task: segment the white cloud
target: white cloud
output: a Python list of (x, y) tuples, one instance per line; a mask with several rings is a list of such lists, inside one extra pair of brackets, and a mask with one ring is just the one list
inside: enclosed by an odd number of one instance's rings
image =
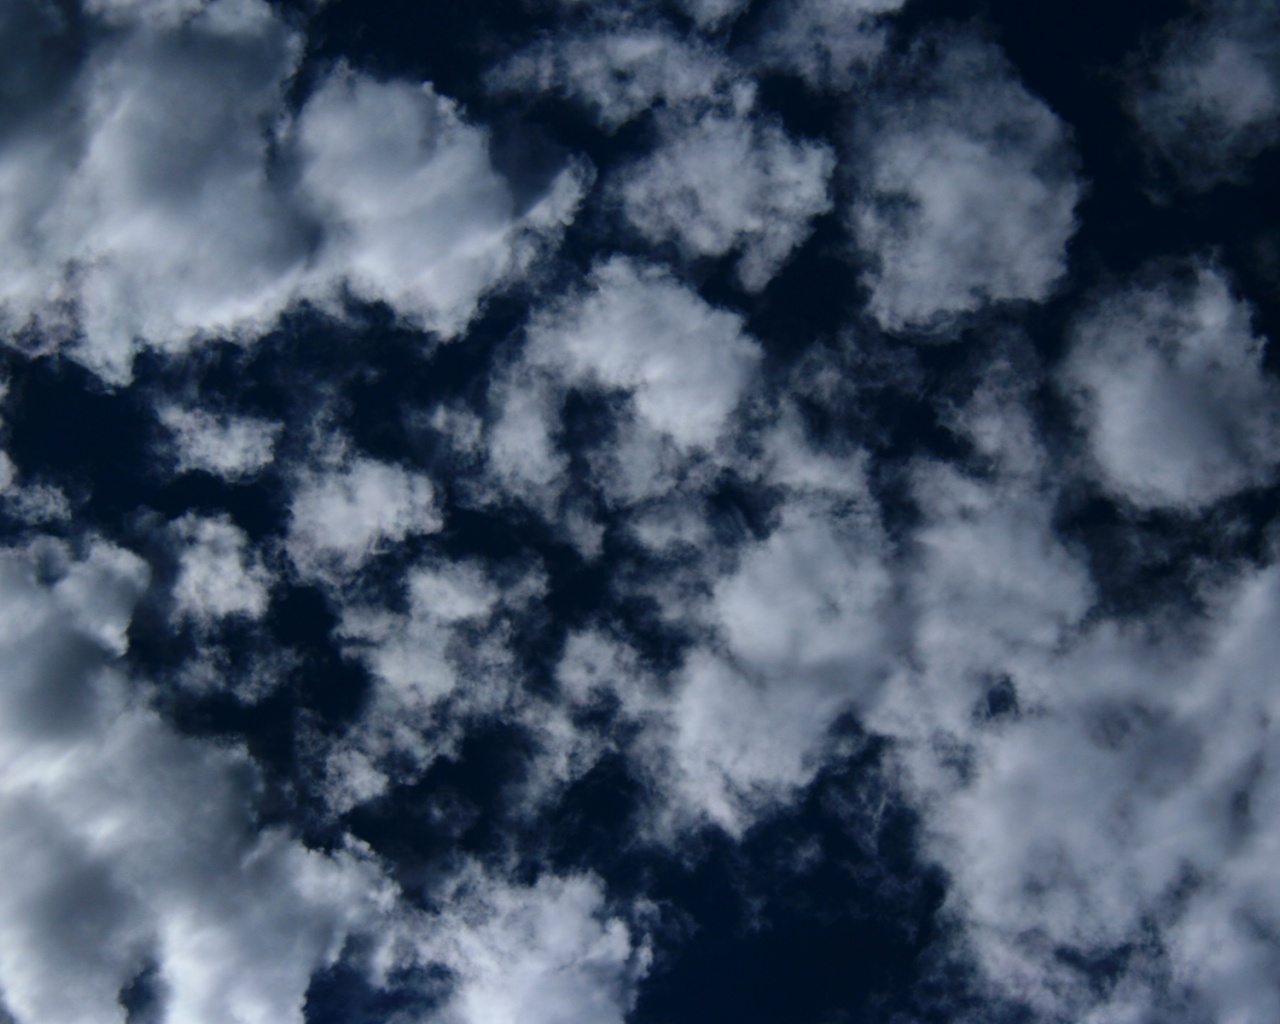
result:
[(271, 576), (258, 558), (250, 552), (248, 538), (226, 515), (208, 519), (189, 513), (173, 523), (171, 527), (181, 547), (179, 554), (179, 571), (173, 592), (175, 616), (205, 627), (230, 615), (259, 619), (266, 611)]
[(1074, 210), (1081, 193), (1066, 129), (1049, 108), (1019, 85), (1002, 55), (986, 44), (964, 37), (940, 40), (937, 64), (921, 68), (926, 82), (868, 104), (855, 135), (854, 182), (860, 193), (848, 214), (859, 246), (873, 263), (863, 276), (871, 291), (870, 312), (887, 328), (935, 329), (992, 301), (1044, 299), (1066, 271), (1066, 245), (1075, 228)]
[(435, 533), (443, 524), (432, 484), (428, 476), (367, 458), (353, 458), (348, 464), (303, 474), (292, 497), (287, 548), (297, 568), (306, 575), (324, 575), (331, 571), (352, 572), (380, 551), (413, 535)]
[(1229, 0), (1216, 0), (1192, 17), (1175, 23), (1167, 32), (1159, 58), (1135, 87), (1129, 104), (1148, 143), (1173, 166), (1183, 185), (1195, 190), (1204, 190), (1222, 181), (1238, 181), (1247, 176), (1244, 164), (1280, 137), (1280, 18), (1272, 5)]
[[(952, 908), (966, 920), (980, 961), (996, 983), (1047, 1016), (1082, 1020), (1267, 1021), (1280, 1006), (1275, 935), (1280, 906), (1267, 879), (1280, 827), (1274, 766), (1273, 621), (1280, 604), (1275, 567), (1248, 573), (1217, 600), (1207, 618), (1125, 629), (1103, 624), (1066, 652), (1042, 665), (1040, 679), (1031, 681), (1034, 713), (977, 734), (974, 780), (935, 812), (935, 847), (953, 877)], [(1097, 958), (1129, 944), (1134, 950), (1113, 990), (1098, 989), (1056, 952), (1065, 949)]]
[(148, 968), (153, 968), (163, 1020), (199, 1024), (238, 1020), (250, 1024), (302, 1023), (304, 998), (312, 973), (336, 957), (346, 932), (367, 922), (382, 891), (375, 872), (355, 853), (317, 854), (304, 848), (282, 831), (254, 826), (256, 772), (237, 750), (181, 738), (143, 705), (118, 665), (134, 602), (148, 582), (146, 566), (126, 551), (96, 543), (80, 561), (52, 541), (0, 554), (0, 647), (9, 680), (0, 698), (0, 851), (9, 869), (0, 885), (0, 990), (5, 1008), (19, 1024), (77, 1024), (126, 1020), (118, 994)]
[(1062, 383), (1075, 402), (1086, 431), (1098, 476), (1111, 492), (1141, 507), (1196, 509), (1271, 478), (1280, 434), (1280, 391), (1262, 370), (1263, 341), (1252, 333), (1249, 307), (1234, 295), (1222, 272), (1210, 266), (1199, 266), (1192, 282), (1166, 280), (1150, 285), (1134, 285), (1098, 303), (1076, 326), (1073, 349), (1064, 367)]
[(810, 781), (821, 766), (831, 728), (841, 714), (867, 706), (886, 676), (887, 630), (883, 617), (891, 591), (891, 579), (882, 561), (882, 542), (875, 522), (849, 517), (842, 522), (797, 506), (767, 539), (745, 551), (735, 571), (715, 585), (708, 618), (718, 626), (725, 648), (696, 650), (682, 669), (671, 713), (674, 788), (690, 809), (736, 835)]
[(186, 409), (176, 405), (164, 405), (157, 410), (158, 419), (171, 433), (171, 442), (177, 458), (177, 472), (182, 473), (200, 470), (231, 480), (243, 479), (259, 472), (273, 461), (276, 441), (282, 428), (280, 424), (254, 417), (217, 414), (199, 409)]
[(662, 271), (617, 256), (593, 268), (588, 289), (536, 317), (529, 331), (529, 361), (559, 371), (566, 380), (629, 391), (638, 417), (685, 449), (713, 446), (754, 373), (759, 357), (758, 345), (745, 334), (740, 316), (713, 308)]
[[(0, 323), (9, 334), (33, 327), (43, 345), (69, 344), (75, 356), (112, 383), (128, 381), (134, 354), (144, 345), (176, 352), (210, 336), (249, 340), (266, 331), (284, 309), (306, 299), (341, 314), (344, 295), (388, 303), (411, 324), (449, 338), (467, 326), (485, 293), (525, 268), (572, 215), (581, 192), (580, 171), (569, 167), (522, 213), (488, 158), (486, 134), (463, 120), (453, 102), (407, 82), (379, 82), (340, 68), (325, 79), (293, 119), (283, 96), (300, 54), (300, 41), (262, 0), (215, 0), (197, 7), (168, 3), (99, 5), (99, 13), (120, 23), (111, 33), (88, 28), (90, 43), (82, 67), (68, 66), (66, 80), (30, 99), (36, 112), (0, 136), (0, 182), (13, 200), (0, 215)], [(0, 54), (25, 47), (5, 32)]]
[(497, 92), (560, 94), (587, 106), (604, 129), (612, 131), (657, 105), (675, 109), (725, 103), (749, 105), (754, 90), (722, 55), (695, 40), (682, 39), (667, 30), (626, 25), (553, 37), (520, 53), (489, 73), (489, 87)]
[(328, 227), (327, 243), (317, 261), (317, 272), (326, 289), (347, 288), (366, 300), (386, 302), (419, 327), (450, 337), (461, 331), (474, 316), (480, 297), (495, 284), (524, 269), (540, 253), (540, 231), (559, 228), (572, 217), (581, 193), (581, 180), (575, 168), (556, 176), (547, 195), (517, 219), (510, 189), (490, 165), (486, 133), (463, 121), (455, 104), (426, 87), (400, 82), (381, 82), (340, 69), (307, 102), (296, 126), (302, 160), (301, 187)]
[(624, 918), (610, 914), (600, 881), (591, 875), (545, 876), (532, 886), (516, 885), (474, 870), (461, 877), (416, 955), (422, 960), (445, 964), (456, 976), (456, 988), (438, 1017), (443, 1024), (622, 1024), (634, 1001), (636, 984), (647, 972), (651, 958), (647, 943), (637, 940)]
[(325, 755), (326, 796), (331, 807), (339, 813), (385, 792), (389, 785), (414, 781), (437, 757), (452, 750), (463, 731), (473, 720), (509, 709), (518, 702), (519, 669), (510, 650), (511, 618), (543, 595), (546, 583), (541, 574), (533, 570), (496, 580), (478, 564), (467, 562), (421, 564), (406, 573), (403, 581), (407, 607), (402, 612), (352, 601), (343, 608), (337, 634), (346, 654), (367, 664), (376, 685), (367, 706), (349, 733)]
[(616, 185), (626, 217), (649, 242), (675, 241), (688, 256), (718, 256), (740, 249), (737, 273), (744, 287), (753, 291), (763, 288), (809, 232), (811, 220), (832, 206), (828, 183), (835, 161), (831, 149), (816, 142), (792, 142), (777, 123), (749, 117), (709, 114), (692, 123), (670, 117), (660, 121), (662, 139), (657, 148), (622, 173)]
[(769, 11), (758, 45), (760, 61), (767, 67), (783, 69), (799, 75), (815, 88), (840, 89), (849, 87), (884, 50), (887, 36), (880, 21), (903, 6), (903, 0), (782, 0)]

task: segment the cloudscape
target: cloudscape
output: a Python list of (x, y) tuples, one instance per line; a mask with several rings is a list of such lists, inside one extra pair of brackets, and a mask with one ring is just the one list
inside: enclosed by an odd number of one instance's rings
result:
[(1280, 36), (1276, 0), (614, 0), (2, 0), (0, 31), (0, 1024), (1276, 1024), (1280, 1019)]

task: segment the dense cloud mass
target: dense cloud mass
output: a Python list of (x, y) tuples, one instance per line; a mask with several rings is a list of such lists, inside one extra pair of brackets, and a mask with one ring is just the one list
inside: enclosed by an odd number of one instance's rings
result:
[(884, 0), (632, 0), (410, 5), (349, 0), (9, 0), (0, 9), (0, 1022), (19, 1024), (678, 1024), (713, 1019), (810, 1024), (1273, 1024), (1280, 1016), (1280, 708), (1277, 695), (1280, 214), (1271, 195), (1280, 122), (1280, 11), (1269, 2), (1042, 5)]

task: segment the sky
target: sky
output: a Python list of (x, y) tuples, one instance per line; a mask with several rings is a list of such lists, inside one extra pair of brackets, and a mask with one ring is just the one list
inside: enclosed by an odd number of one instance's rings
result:
[(1280, 8), (1274, 0), (614, 0), (3, 0), (0, 30), (0, 1024), (1273, 1024), (1280, 1019), (1280, 334)]

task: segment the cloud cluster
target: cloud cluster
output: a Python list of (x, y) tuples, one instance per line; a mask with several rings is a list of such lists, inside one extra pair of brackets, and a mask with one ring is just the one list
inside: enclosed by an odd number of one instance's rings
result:
[[(69, 56), (34, 75), (11, 74), (22, 100), (0, 128), (0, 177), (12, 199), (0, 221), (0, 321), (7, 335), (26, 334), (36, 345), (69, 344), (76, 357), (111, 382), (128, 381), (134, 354), (144, 345), (175, 352), (210, 336), (250, 340), (296, 303), (310, 301), (340, 315), (347, 298), (385, 303), (422, 329), (451, 338), (471, 320), (484, 293), (536, 258), (540, 239), (570, 216), (580, 191), (576, 171), (566, 170), (539, 201), (518, 213), (508, 185), (489, 162), (485, 132), (464, 122), (455, 104), (424, 87), (376, 80), (339, 68), (329, 75), (294, 117), (284, 93), (297, 67), (302, 40), (261, 0), (218, 0), (207, 5), (99, 5), (98, 14), (116, 23), (114, 32), (92, 22), (85, 28), (93, 42), (82, 62)], [(59, 8), (45, 0), (23, 0), (0, 26), (4, 62), (29, 60), (28, 22), (36, 22), (56, 56), (76, 49)]]
[(302, 1003), (313, 971), (336, 958), (345, 935), (368, 919), (378, 896), (377, 875), (357, 850), (324, 855), (307, 850), (280, 828), (262, 828), (254, 819), (257, 771), (242, 752), (182, 738), (145, 706), (119, 666), (133, 605), (147, 584), (146, 564), (121, 549), (98, 542), (79, 559), (57, 544), (44, 542), (0, 554), (0, 597), (5, 625), (1, 641), (7, 672), (0, 737), (0, 842), (9, 871), (0, 887), (0, 999), (18, 1022), (125, 1021), (121, 993), (143, 980), (160, 1019), (172, 1021), (302, 1022)]

